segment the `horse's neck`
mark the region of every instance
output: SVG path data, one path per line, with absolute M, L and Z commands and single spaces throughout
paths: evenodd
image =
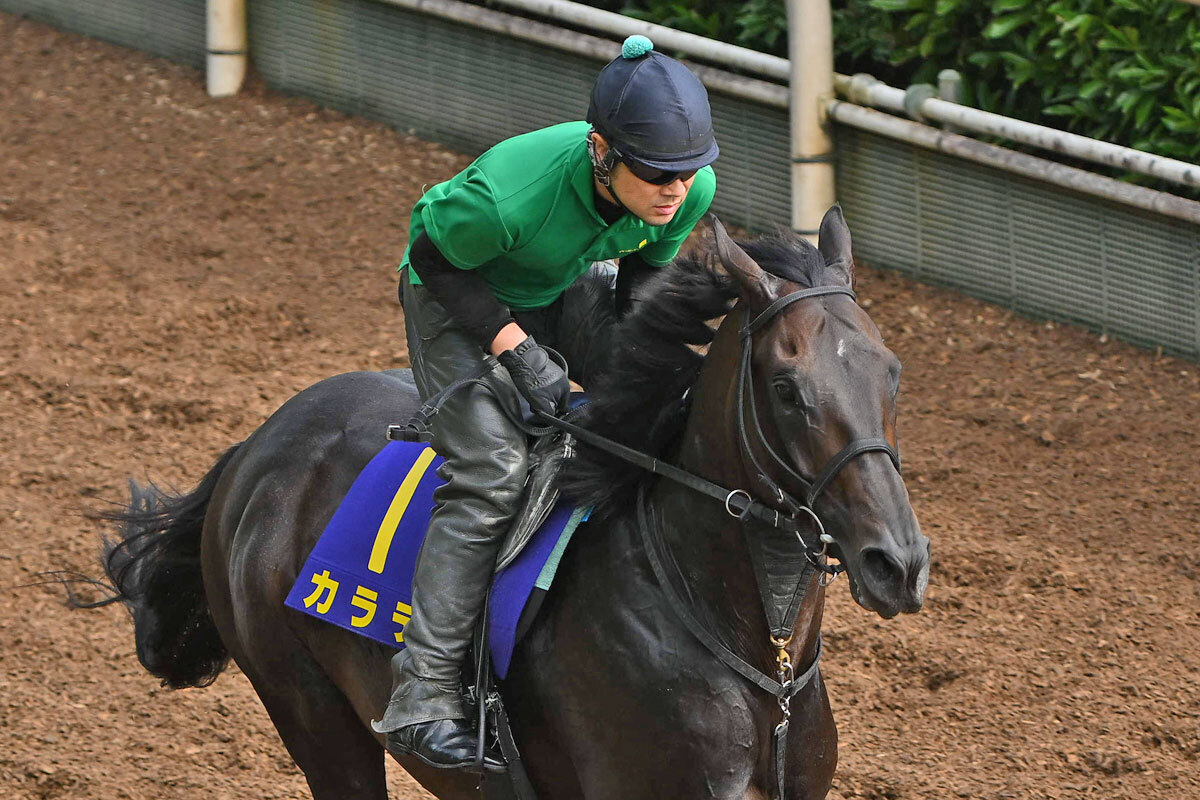
M 717 503 L 671 481 L 660 481 L 652 499 L 661 522 L 661 535 L 687 584 L 690 598 L 746 659 L 765 669 L 774 659 L 774 650 L 769 649 L 767 623 L 743 526 Z M 739 449 L 733 403 L 737 380 L 740 312 L 734 309 L 713 340 L 691 395 L 691 410 L 676 462 L 685 469 L 727 488 L 754 489 Z M 814 642 L 821 615 L 820 591 L 811 591 L 800 612 L 793 658 L 801 658 Z
M 750 478 L 743 463 L 737 437 L 735 407 L 735 398 L 741 341 L 738 332 L 743 314 L 740 302 L 725 318 L 713 339 L 691 394 L 691 407 L 678 459 L 681 466 L 714 481 L 733 487 L 747 487 Z
M 690 595 L 702 605 L 714 624 L 720 626 L 748 660 L 773 659 L 774 653 L 768 645 L 767 623 L 742 524 L 714 502 L 670 481 L 660 481 L 653 499 L 663 521 L 662 536 L 688 585 Z M 737 334 L 742 314 L 737 308 L 726 319 L 710 347 L 691 397 L 692 406 L 677 460 L 681 467 L 730 489 L 739 488 L 754 492 L 753 479 L 745 467 L 738 442 L 734 406 L 740 339 Z M 801 664 L 815 645 L 823 605 L 823 593 L 815 585 L 815 578 L 799 614 L 792 650 L 793 660 Z

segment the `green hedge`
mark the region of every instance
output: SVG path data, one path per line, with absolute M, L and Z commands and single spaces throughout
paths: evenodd
M 934 82 L 937 71 L 951 66 L 964 74 L 965 102 L 992 111 L 1185 160 L 1200 161 L 1200 8 L 1175 0 L 1060 0 L 1048 3 L 1031 0 L 842 0 L 834 6 L 835 64 L 839 72 L 867 71 L 900 87 L 917 82 Z M 620 11 L 692 32 L 781 55 L 786 55 L 786 11 L 782 0 L 628 0 Z M 615 0 L 600 0 L 593 5 L 617 8 Z

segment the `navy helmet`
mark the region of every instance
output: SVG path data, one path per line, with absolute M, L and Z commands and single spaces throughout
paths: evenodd
M 692 172 L 715 161 L 719 153 L 713 130 L 707 91 L 695 74 L 680 62 L 656 51 L 648 37 L 634 35 L 625 40 L 621 55 L 603 68 L 595 81 L 586 119 L 614 150 L 597 167 L 607 174 L 618 159 L 632 166 L 642 166 L 666 172 Z

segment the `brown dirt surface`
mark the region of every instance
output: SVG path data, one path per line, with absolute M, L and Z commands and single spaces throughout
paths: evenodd
M 336 371 L 389 368 L 406 362 L 392 271 L 406 241 L 407 212 L 424 184 L 447 178 L 468 161 L 461 154 L 255 86 L 231 100 L 211 100 L 194 70 L 0 13 L 0 597 L 0 796 L 7 798 L 306 798 L 306 789 L 245 678 L 233 668 L 207 689 L 168 693 L 137 665 L 130 620 L 121 608 L 68 611 L 59 589 L 16 588 L 52 568 L 96 573 L 98 525 L 82 515 L 125 497 L 127 475 L 188 489 L 227 445 L 245 436 L 293 392 Z M 855 606 L 839 583 L 827 603 L 825 672 L 842 740 L 834 798 L 1200 798 L 1200 498 L 1200 369 L 1075 329 L 1025 320 L 997 308 L 865 267 L 860 273 L 861 297 L 906 365 L 900 424 L 908 485 L 935 554 L 927 606 L 920 615 L 884 622 Z M 393 797 L 421 796 L 397 769 Z

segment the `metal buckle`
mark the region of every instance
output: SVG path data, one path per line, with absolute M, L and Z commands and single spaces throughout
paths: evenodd
M 816 513 L 809 506 L 800 506 L 800 509 L 807 513 L 816 524 L 818 531 L 818 538 L 821 544 L 820 549 L 815 552 L 808 550 L 806 545 L 806 555 L 811 563 L 822 573 L 818 579 L 818 585 L 823 588 L 830 585 L 845 568 L 841 566 L 833 567 L 821 561 L 828 556 L 828 546 L 834 542 L 833 537 L 825 531 L 823 524 Z M 796 535 L 801 544 L 805 543 L 797 527 Z
M 750 504 L 754 501 L 746 490 L 738 489 L 733 489 L 728 494 L 724 501 L 725 509 L 729 515 L 743 521 L 749 512 Z M 734 510 L 731 505 L 732 499 L 739 494 L 745 497 L 746 501 L 746 507 L 739 513 Z
M 798 509 L 807 513 L 816 524 L 819 532 L 819 538 L 825 545 L 832 541 L 832 537 L 826 540 L 827 535 L 820 519 L 812 509 L 804 505 L 799 505 Z M 803 545 L 803 540 L 797 527 L 796 535 Z M 818 555 L 823 555 L 825 551 L 824 545 L 821 551 Z
M 772 635 L 770 639 L 771 643 L 777 650 L 777 679 L 781 686 L 781 693 L 777 700 L 783 716 L 780 727 L 786 724 L 790 717 L 790 690 L 794 676 L 794 668 L 786 648 L 792 639 L 792 634 L 785 638 L 776 637 Z M 776 733 L 780 730 L 777 726 Z

